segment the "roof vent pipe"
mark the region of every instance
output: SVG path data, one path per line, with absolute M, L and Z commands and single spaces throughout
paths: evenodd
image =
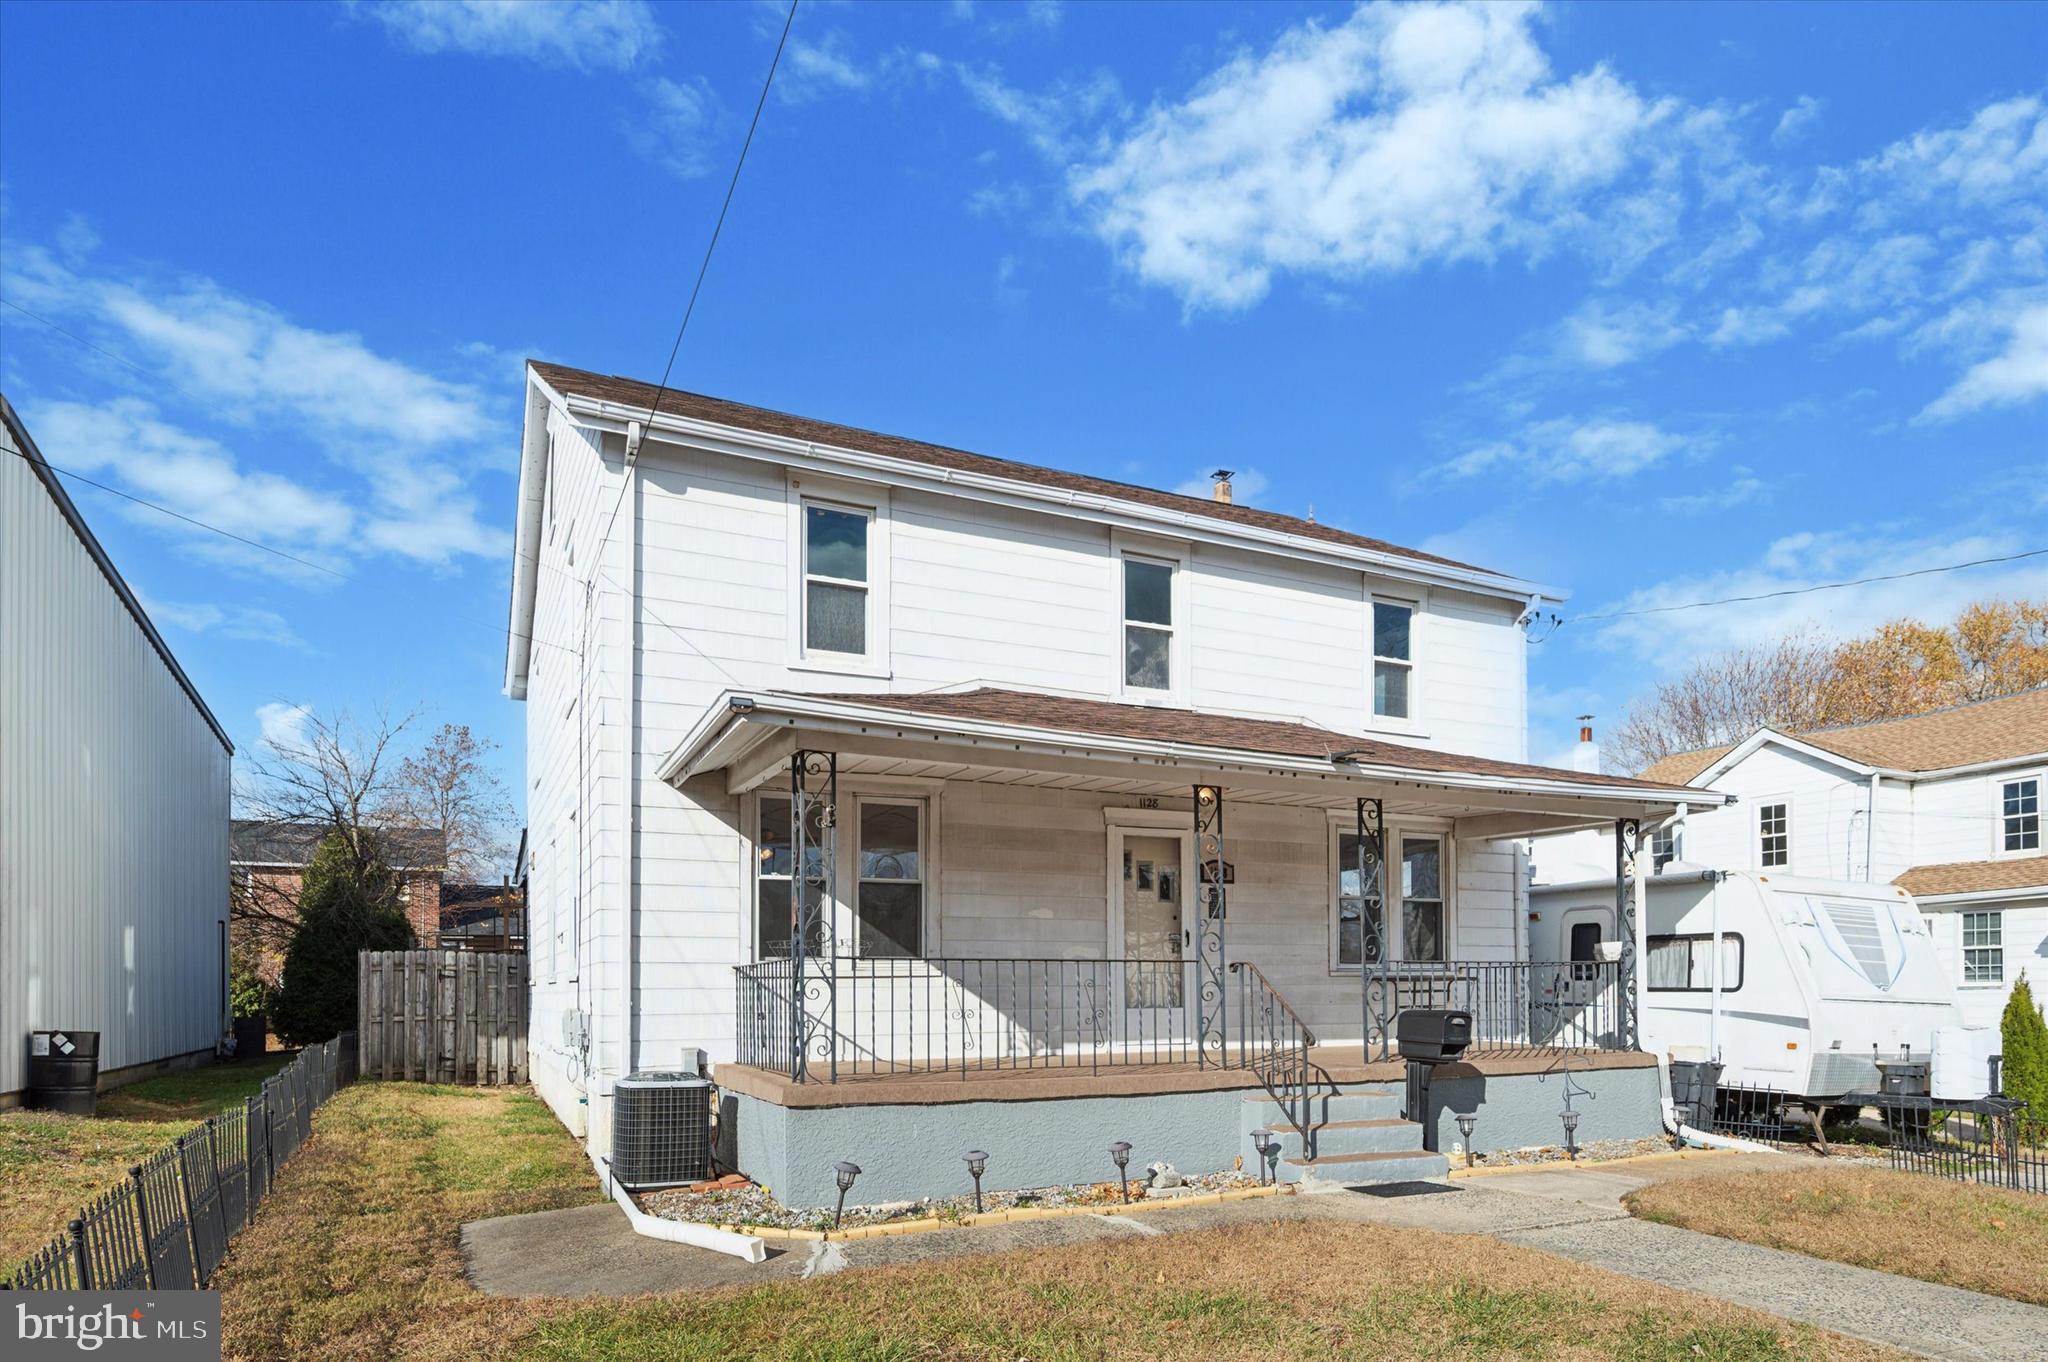
M 1601 771 L 1601 759 L 1600 750 L 1593 737 L 1592 720 L 1594 716 L 1587 714 L 1579 716 L 1580 727 L 1579 740 L 1572 753 L 1572 770 L 1583 773 L 1596 774 Z
M 1228 504 L 1233 502 L 1232 478 L 1235 470 L 1219 469 L 1212 474 L 1214 481 L 1213 497 L 1216 502 Z

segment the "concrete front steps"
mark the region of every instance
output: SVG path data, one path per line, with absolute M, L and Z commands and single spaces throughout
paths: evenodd
M 1252 1148 L 1251 1131 L 1263 1126 L 1273 1131 L 1281 1144 L 1280 1159 L 1274 1171 L 1278 1181 L 1353 1186 L 1443 1179 L 1450 1168 L 1444 1155 L 1423 1150 L 1422 1126 L 1401 1118 L 1402 1094 L 1381 1088 L 1342 1088 L 1319 1093 L 1311 1099 L 1309 1128 L 1306 1133 L 1294 1127 L 1285 1109 L 1265 1093 L 1245 1099 L 1240 1116 L 1241 1134 L 1248 1150 Z

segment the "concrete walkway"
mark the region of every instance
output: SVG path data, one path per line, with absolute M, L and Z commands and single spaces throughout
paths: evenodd
M 1720 1299 L 1945 1362 L 2048 1362 L 2048 1309 L 1632 1219 L 1619 1199 L 1657 1176 L 1708 1176 L 1744 1166 L 1743 1159 L 1629 1170 L 1540 1168 L 1459 1182 L 1354 1191 L 1338 1188 L 1315 1194 L 1109 1216 L 1082 1215 L 987 1227 L 818 1244 L 800 1243 L 755 1267 L 717 1254 L 635 1236 L 616 1207 L 604 1205 L 478 1222 L 462 1227 L 462 1245 L 470 1280 L 479 1290 L 502 1295 L 630 1295 L 803 1278 L 856 1268 L 1194 1230 L 1281 1218 L 1372 1223 L 1453 1233 L 1479 1233 L 1615 1272 Z

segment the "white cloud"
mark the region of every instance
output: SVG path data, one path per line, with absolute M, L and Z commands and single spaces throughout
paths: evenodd
M 295 649 L 304 649 L 308 646 L 283 615 L 267 609 L 241 605 L 222 606 L 208 603 L 186 603 L 162 601 L 144 597 L 142 601 L 145 611 L 153 621 L 195 634 L 210 633 L 226 639 L 267 643 Z
M 1680 669 L 1694 657 L 1775 639 L 1811 626 L 1837 637 L 1851 636 L 1903 615 L 1935 624 L 1952 618 L 1966 603 L 1992 595 L 2039 594 L 2040 560 L 2029 561 L 1716 606 L 1588 624 L 1605 645 L 1625 650 L 1663 673 Z M 1634 610 L 1808 588 L 1822 584 L 1948 565 L 2039 546 L 2002 532 L 1906 538 L 1893 526 L 1870 526 L 1838 531 L 1798 533 L 1777 539 L 1751 564 L 1707 575 L 1678 578 L 1646 587 L 1607 605 L 1588 607 L 1587 614 Z
M 1696 452 L 1703 444 L 1697 437 L 1671 433 L 1645 421 L 1616 418 L 1598 418 L 1584 421 L 1556 419 L 1528 424 L 1515 438 L 1482 444 L 1432 471 L 1436 477 L 1459 478 L 1510 472 L 1542 484 L 1623 479 L 1683 453 Z
M 459 52 L 477 55 L 529 59 L 546 65 L 586 70 L 631 68 L 660 52 L 664 36 L 646 0 L 378 0 L 355 9 L 380 23 L 395 40 L 415 51 L 426 53 Z
M 149 280 L 75 271 L 41 248 L 27 243 L 10 251 L 0 281 L 8 297 L 66 320 L 109 348 L 159 371 L 177 393 L 199 404 L 243 443 L 283 432 L 314 443 L 361 481 L 367 492 L 311 492 L 303 479 L 241 469 L 216 438 L 198 436 L 162 417 L 153 404 L 128 398 L 94 407 L 71 401 L 50 406 L 38 436 L 56 461 L 89 457 L 120 474 L 131 488 L 182 513 L 291 551 L 294 544 L 353 552 L 365 541 L 344 540 L 353 525 L 416 518 L 423 486 L 437 488 L 436 537 L 398 549 L 385 536 L 366 541 L 430 563 L 501 550 L 506 535 L 478 521 L 479 502 L 465 490 L 472 471 L 502 465 L 503 432 L 475 388 L 376 352 L 357 334 L 309 329 L 274 308 L 203 279 Z M 201 548 L 193 550 L 274 572 L 288 570 L 279 560 L 220 543 Z
M 643 89 L 648 107 L 646 112 L 626 125 L 625 132 L 632 147 L 681 179 L 701 177 L 711 169 L 709 134 L 719 108 L 709 87 L 701 79 L 684 84 L 661 76 L 647 83 Z
M 90 475 L 114 474 L 126 488 L 181 515 L 306 556 L 339 546 L 352 531 L 355 516 L 347 500 L 274 474 L 246 469 L 215 441 L 185 431 L 161 419 L 153 405 L 137 398 L 120 398 L 99 406 L 69 401 L 40 404 L 31 410 L 39 445 L 54 464 Z M 184 533 L 183 529 L 146 508 L 135 507 L 133 518 Z
M 1812 96 L 1803 95 L 1784 111 L 1771 135 L 1772 143 L 1780 145 L 1790 144 L 1802 138 L 1817 119 L 1825 102 Z
M 2048 303 L 2027 308 L 2012 320 L 2005 351 L 1972 366 L 1947 392 L 1926 407 L 1920 418 L 1932 421 L 1948 420 L 1986 407 L 2022 403 L 2048 394 Z
M 1694 514 L 1727 510 L 1763 499 L 1768 494 L 1765 484 L 1748 469 L 1738 466 L 1732 470 L 1734 476 L 1729 483 L 1719 489 L 1662 497 L 1658 503 L 1661 510 L 1675 514 Z
M 1558 348 L 1564 356 L 1586 367 L 1600 369 L 1628 363 L 1681 342 L 1688 332 L 1677 320 L 1675 304 L 1611 303 L 1596 299 L 1584 305 L 1559 327 Z
M 1661 114 L 1603 66 L 1560 80 L 1534 41 L 1532 6 L 1365 6 L 1335 28 L 1311 22 L 1288 31 L 1263 55 L 1242 54 L 1206 78 L 1183 101 L 1153 107 L 1116 145 L 1071 170 L 1070 190 L 1099 233 L 1140 277 L 1175 290 L 1190 307 L 1243 307 L 1263 297 L 1276 273 L 1343 278 L 1508 253 L 1537 257 L 1573 235 L 1613 232 L 1612 247 L 1637 229 L 1664 230 L 1642 201 L 1600 202 L 1634 160 L 1639 139 Z
M 303 747 L 306 740 L 306 726 L 312 714 L 311 705 L 271 702 L 258 706 L 256 713 L 262 742 L 270 748 L 290 750 Z
M 1082 154 L 1089 141 L 1085 128 L 1124 106 L 1122 91 L 1113 75 L 1101 70 L 1086 79 L 1062 81 L 1042 93 L 1031 93 L 1005 83 L 999 71 L 954 64 L 953 71 L 973 101 L 990 114 L 1017 129 L 1040 155 L 1060 165 Z
M 803 100 L 831 90 L 858 92 L 867 90 L 873 82 L 872 74 L 862 67 L 851 51 L 843 33 L 832 30 L 816 43 L 792 38 L 784 59 L 784 72 L 777 82 L 777 93 L 787 100 Z
M 2048 104 L 2038 97 L 2022 97 L 1991 104 L 1978 111 L 1964 127 L 1925 130 L 1893 144 L 1858 167 L 1861 174 L 1887 191 L 1886 200 L 1870 204 L 1872 212 L 1900 202 L 1935 200 L 1948 206 L 2035 200 L 2048 191 Z

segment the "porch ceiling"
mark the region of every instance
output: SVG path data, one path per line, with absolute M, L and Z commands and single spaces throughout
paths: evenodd
M 909 708 L 923 697 L 855 697 L 729 692 L 719 697 L 657 771 L 660 778 L 679 787 L 690 779 L 721 774 L 734 794 L 783 781 L 792 752 L 804 749 L 835 752 L 840 773 L 986 782 L 1134 796 L 1183 797 L 1193 783 L 1218 784 L 1233 802 L 1349 810 L 1358 798 L 1380 798 L 1399 811 L 1451 819 L 1462 837 L 1509 837 L 1606 823 L 1618 818 L 1662 819 L 1682 803 L 1697 805 L 1726 802 L 1712 792 L 1440 754 L 1291 725 L 1165 711 L 1148 715 L 1147 730 L 1184 715 L 1190 731 L 1258 739 L 1267 728 L 1284 738 L 1287 751 L 1175 741 L 1158 736 L 1046 727 L 972 714 L 938 713 Z M 1046 698 L 1055 706 L 1097 705 Z M 1329 740 L 1324 752 L 1314 752 L 1317 737 Z

